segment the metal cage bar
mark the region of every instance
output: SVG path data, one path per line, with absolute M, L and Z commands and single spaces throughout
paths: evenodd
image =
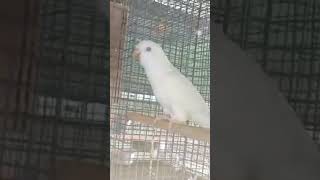
M 210 5 L 209 1 L 202 1 L 194 0 L 190 1 L 178 0 L 135 0 L 122 3 L 128 10 L 128 15 L 126 23 L 126 34 L 122 37 L 125 42 L 124 47 L 120 50 L 122 53 L 122 73 L 119 102 L 111 104 L 111 179 L 119 179 L 123 180 L 128 179 L 183 179 L 194 178 L 196 174 L 199 178 L 208 179 L 210 174 L 209 170 L 210 164 L 210 154 L 209 150 L 210 144 L 206 142 L 184 137 L 175 133 L 169 133 L 168 131 L 139 123 L 127 117 L 127 112 L 133 112 L 148 116 L 154 117 L 162 112 L 161 108 L 153 95 L 151 87 L 147 79 L 141 66 L 131 58 L 131 53 L 134 46 L 139 40 L 149 39 L 158 43 L 162 46 L 169 59 L 183 74 L 189 78 L 198 89 L 208 103 L 210 102 L 210 42 Z

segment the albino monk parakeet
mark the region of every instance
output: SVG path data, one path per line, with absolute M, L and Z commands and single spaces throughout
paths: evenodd
M 135 47 L 133 54 L 134 59 L 138 60 L 143 67 L 153 90 L 155 96 L 162 107 L 164 114 L 171 116 L 169 126 L 172 127 L 172 122 L 183 123 L 190 121 L 194 122 L 201 127 L 210 128 L 210 111 L 208 106 L 201 95 L 191 81 L 181 74 L 178 69 L 174 67 L 168 59 L 165 53 L 159 44 L 156 43 L 149 40 L 142 40 Z

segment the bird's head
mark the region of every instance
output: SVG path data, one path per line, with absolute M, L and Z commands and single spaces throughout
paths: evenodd
M 152 61 L 159 61 L 163 59 L 166 59 L 166 56 L 163 50 L 160 45 L 152 41 L 148 40 L 143 40 L 139 42 L 135 47 L 132 54 L 133 58 L 134 59 L 138 61 L 142 64 Z

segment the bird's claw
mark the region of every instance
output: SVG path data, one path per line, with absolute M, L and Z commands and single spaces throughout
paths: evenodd
M 166 118 L 165 117 L 164 115 L 160 115 L 158 116 L 153 120 L 153 124 L 156 124 L 157 122 L 158 121 Z
M 168 119 L 168 116 L 164 115 L 160 114 L 162 115 L 157 116 L 153 121 L 153 124 L 157 124 L 155 123 L 160 120 Z

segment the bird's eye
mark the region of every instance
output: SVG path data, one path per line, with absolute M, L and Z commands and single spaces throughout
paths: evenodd
M 147 47 L 146 50 L 147 51 L 151 51 L 151 47 Z

